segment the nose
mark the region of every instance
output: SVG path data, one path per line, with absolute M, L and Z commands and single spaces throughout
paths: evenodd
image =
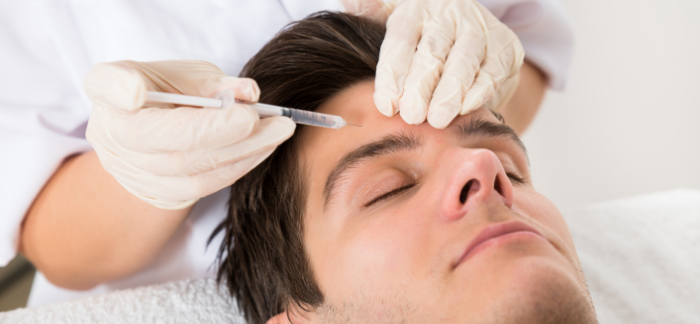
M 492 151 L 484 149 L 462 149 L 449 159 L 454 161 L 444 175 L 447 179 L 447 186 L 440 199 L 441 216 L 447 220 L 456 220 L 467 214 L 468 209 L 479 204 L 502 204 L 508 208 L 512 208 L 513 200 L 513 188 L 498 157 Z

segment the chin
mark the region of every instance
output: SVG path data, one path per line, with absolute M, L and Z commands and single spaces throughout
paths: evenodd
M 535 257 L 531 258 L 524 258 L 509 268 L 505 280 L 505 285 L 501 286 L 500 298 L 491 305 L 487 318 L 483 323 L 551 324 L 557 323 L 580 324 L 592 324 L 597 323 L 595 312 L 590 296 L 585 286 L 579 279 L 578 274 L 571 274 L 569 269 L 555 263 L 548 259 Z

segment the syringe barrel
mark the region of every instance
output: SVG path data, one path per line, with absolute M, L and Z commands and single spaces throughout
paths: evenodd
M 283 107 L 260 103 L 250 103 L 236 100 L 231 90 L 221 91 L 215 96 L 222 101 L 222 107 L 228 107 L 238 102 L 248 105 L 255 109 L 261 117 L 282 116 L 291 118 L 296 123 L 314 126 L 339 129 L 347 125 L 345 121 L 339 116 L 318 113 L 314 112 Z
M 286 110 L 284 115 L 289 117 L 296 123 L 315 126 L 338 129 L 346 125 L 345 121 L 341 117 L 337 116 L 313 112 L 314 111 L 308 111 L 289 108 L 284 109 L 290 111 L 288 116 Z

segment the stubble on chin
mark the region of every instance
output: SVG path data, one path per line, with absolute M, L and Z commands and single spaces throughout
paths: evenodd
M 327 298 L 323 305 L 315 310 L 319 323 L 330 324 L 351 324 L 355 323 L 370 324 L 453 323 L 484 324 L 509 324 L 513 323 L 524 324 L 598 324 L 595 311 L 583 272 L 578 266 L 578 274 L 575 278 L 547 268 L 541 268 L 528 281 L 529 286 L 519 292 L 512 292 L 479 314 L 462 314 L 458 311 L 453 314 L 436 314 L 434 310 L 424 309 L 430 306 L 411 302 L 401 293 L 390 294 L 390 298 L 377 296 L 365 291 L 356 291 L 340 301 L 332 301 Z
M 419 306 L 415 305 L 399 294 L 395 294 L 392 298 L 374 296 L 370 295 L 365 292 L 356 292 L 342 301 L 334 301 L 326 300 L 323 305 L 316 309 L 316 313 L 321 324 L 398 324 L 421 323 L 430 323 L 430 321 L 426 322 L 419 322 L 425 320 L 418 315 Z
M 593 303 L 584 281 L 583 288 L 564 278 L 554 278 L 541 282 L 538 287 L 530 292 L 529 296 L 520 296 L 513 294 L 494 307 L 488 320 L 479 324 L 508 324 L 512 323 L 525 324 L 598 324 Z

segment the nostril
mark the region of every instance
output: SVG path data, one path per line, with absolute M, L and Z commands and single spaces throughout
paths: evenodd
M 468 197 L 469 191 L 470 191 L 472 186 L 476 180 L 472 179 L 465 184 L 461 191 L 460 196 L 460 201 L 462 204 L 466 203 Z
M 498 192 L 499 194 L 503 196 L 504 195 L 500 181 L 499 177 L 497 175 L 494 181 L 494 190 Z

